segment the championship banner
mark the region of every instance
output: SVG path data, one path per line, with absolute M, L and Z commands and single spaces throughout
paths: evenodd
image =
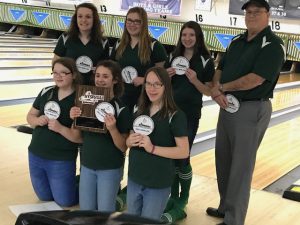
M 152 14 L 160 14 L 178 16 L 180 15 L 181 7 L 181 0 L 121 0 L 121 10 L 127 10 L 133 7 L 141 7 L 145 9 L 147 13 Z
M 273 18 L 277 18 L 282 19 L 286 18 L 295 19 L 299 19 L 300 17 L 300 1 L 298 0 L 269 0 L 268 2 L 270 6 L 270 16 Z M 244 14 L 243 10 L 240 9 L 247 0 L 230 0 L 229 5 L 229 14 L 242 15 Z

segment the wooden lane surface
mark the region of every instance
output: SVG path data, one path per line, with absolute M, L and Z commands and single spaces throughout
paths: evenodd
M 285 174 L 294 168 L 300 165 L 300 140 L 299 136 L 300 130 L 300 117 L 298 117 L 267 129 L 267 131 L 259 149 L 257 156 L 257 160 L 252 183 L 252 188 L 261 190 L 266 187 Z M 214 178 L 216 177 L 214 155 L 214 149 L 211 149 L 196 156 L 192 157 L 193 170 L 195 174 Z
M 8 40 L 12 41 L 16 40 L 20 40 L 33 41 L 33 42 L 37 41 L 50 42 L 56 42 L 57 40 L 58 39 L 43 38 L 37 37 L 25 38 L 21 36 L 20 37 L 12 36 L 6 36 L 0 35 L 0 41 L 4 40 Z
M 279 84 L 291 82 L 298 81 L 300 81 L 300 74 L 298 73 L 291 73 L 289 74 L 284 74 L 280 75 L 279 79 L 277 83 Z
M 0 46 L 5 47 L 13 47 L 11 48 L 18 47 L 30 46 L 34 47 L 32 48 L 39 47 L 54 48 L 56 45 L 56 43 L 52 42 L 51 43 L 47 42 L 40 43 L 30 42 L 18 42 L 20 43 L 6 42 L 7 43 L 0 41 Z
M 22 43 L 29 44 L 33 44 L 37 45 L 42 44 L 51 44 L 49 45 L 56 44 L 57 42 L 57 40 L 39 40 L 23 39 L 6 39 L 0 38 L 0 42 L 2 43 L 17 44 Z
M 35 47 L 37 48 L 21 47 L 1 47 L 0 45 L 0 52 L 48 52 L 52 53 L 54 49 L 55 48 L 41 48 Z
M 7 59 L 22 58 L 26 59 L 27 58 L 32 58 L 47 59 L 51 59 L 51 61 L 53 57 L 53 53 L 49 52 L 43 52 L 35 53 L 25 52 L 19 53 L 21 52 L 15 53 L 17 52 L 9 52 L 4 53 L 0 51 L 0 59 Z
M 52 62 L 53 61 L 49 59 L 45 60 L 29 60 L 23 59 L 25 60 L 0 60 L 0 70 L 2 66 L 3 67 L 7 68 L 10 67 L 14 68 L 21 67 L 31 67 L 46 66 L 50 67 Z
M 46 41 L 36 41 L 20 40 L 2 40 L 0 39 L 1 44 L 4 45 L 6 44 L 11 46 L 12 45 L 34 45 L 38 46 L 45 45 L 49 46 L 48 45 L 54 46 L 58 43 L 56 42 L 50 41 L 44 42 Z
M 23 70 L 17 69 L 0 69 L 0 82 L 7 81 L 19 81 L 26 80 L 45 79 L 51 79 L 52 77 L 51 73 L 52 71 L 50 67 L 48 68 L 35 68 L 21 69 Z M 1 89 L 0 92 L 1 94 Z
M 6 225 L 14 225 L 16 218 L 10 211 L 8 207 L 11 205 L 20 204 L 28 204 L 37 202 L 35 195 L 32 189 L 28 170 L 27 149 L 31 139 L 30 135 L 17 132 L 15 129 L 6 128 L 0 128 L 1 135 L 0 136 L 1 146 L 0 151 L 2 156 L 0 159 L 0 176 L 1 180 L 0 197 L 0 206 L 1 224 Z
M 251 194 L 248 211 L 246 218 L 245 225 L 299 225 L 300 206 L 299 202 L 297 202 L 285 199 L 278 195 L 258 190 L 251 189 Z M 210 206 L 217 207 L 219 200 L 216 180 L 212 178 L 194 175 L 191 190 L 189 203 L 187 207 L 187 214 L 189 216 L 177 225 L 214 225 L 223 221 L 222 220 L 210 217 L 206 215 L 206 208 Z
M 37 45 L 33 44 L 21 43 L 14 44 L 6 43 L 4 44 L 0 42 L 0 49 L 5 48 L 47 48 L 45 49 L 49 48 L 53 48 L 57 45 L 53 44 L 49 44 Z
M 4 106 L 0 107 L 0 126 L 5 127 L 9 127 L 21 125 L 27 125 L 26 116 L 32 105 L 32 103 L 27 103 L 25 104 L 21 104 L 8 106 Z
M 49 86 L 54 85 L 54 82 L 50 81 L 52 82 L 31 83 L 23 84 L 0 84 L 0 88 L 1 92 L 0 93 L 0 101 L 7 100 L 19 99 L 26 98 L 31 98 L 36 97 L 41 90 L 43 88 Z
M 272 102 L 273 110 L 274 111 L 282 110 L 282 109 L 300 104 L 300 88 L 296 88 L 292 89 L 279 91 L 274 93 L 274 98 L 270 101 Z M 219 110 L 219 106 L 217 104 L 213 104 L 213 105 L 206 106 L 202 108 L 202 116 L 200 120 L 199 128 L 197 133 L 199 133 L 211 130 L 216 128 L 218 117 Z
M 8 225 L 15 225 L 16 218 L 8 208 L 12 205 L 40 203 L 35 195 L 30 182 L 28 167 L 28 156 L 27 149 L 30 142 L 31 136 L 27 134 L 20 133 L 13 129 L 0 127 L 0 141 L 1 145 L 0 152 L 1 156 L 0 161 L 0 176 L 1 180 L 0 197 L 0 206 L 1 224 Z M 263 191 L 252 189 L 248 212 L 245 225 L 299 225 L 300 203 L 281 198 L 281 196 Z M 191 190 L 189 203 L 187 207 L 188 217 L 177 224 L 182 225 L 214 225 L 222 220 L 207 216 L 205 211 L 208 206 L 217 206 L 219 200 L 218 195 L 217 186 L 215 178 L 194 175 Z M 78 210 L 78 206 L 72 208 Z M 125 170 L 125 177 L 126 178 L 127 171 Z

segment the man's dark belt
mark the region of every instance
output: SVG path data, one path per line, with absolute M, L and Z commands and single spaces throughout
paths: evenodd
M 241 102 L 254 101 L 267 101 L 270 99 L 268 98 L 254 98 L 252 99 L 237 99 Z

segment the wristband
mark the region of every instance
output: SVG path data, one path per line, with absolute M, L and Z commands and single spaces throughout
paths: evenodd
M 155 144 L 154 146 L 153 144 L 152 149 L 150 153 L 153 154 L 155 150 Z

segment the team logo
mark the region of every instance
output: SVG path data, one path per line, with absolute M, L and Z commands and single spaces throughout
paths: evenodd
M 141 115 L 134 120 L 133 125 L 133 129 L 135 133 L 139 133 L 144 135 L 148 135 L 151 134 L 154 129 L 154 123 L 152 119 L 149 116 L 145 115 Z
M 57 102 L 53 101 L 49 101 L 49 103 L 48 101 L 44 107 L 44 114 L 50 119 L 57 119 L 60 115 L 61 111 L 60 107 Z
M 96 117 L 99 121 L 104 122 L 104 119 L 107 114 L 110 114 L 115 115 L 115 111 L 113 106 L 110 103 L 106 102 L 102 102 L 97 105 L 95 109 L 95 113 Z
M 93 67 L 93 63 L 91 59 L 87 56 L 81 56 L 76 59 L 76 64 L 77 68 L 80 73 L 87 73 L 91 71 Z
M 228 103 L 228 107 L 225 108 L 226 111 L 231 113 L 235 113 L 236 112 L 239 110 L 240 104 L 237 98 L 230 94 L 227 94 L 226 96 Z
M 132 80 L 138 76 L 137 70 L 134 67 L 130 66 L 128 66 L 122 69 L 122 77 L 125 83 L 131 84 L 134 81 Z
M 179 75 L 184 75 L 186 71 L 189 67 L 190 66 L 189 63 L 188 59 L 182 56 L 179 56 L 175 58 L 172 62 L 171 67 L 175 69 L 176 70 L 176 74 Z
M 83 95 L 79 97 L 79 101 L 81 101 L 83 105 L 84 104 L 88 104 L 93 105 L 99 101 L 104 101 L 104 95 L 95 95 L 91 93 L 93 92 L 89 91 L 85 91 L 87 92 Z

